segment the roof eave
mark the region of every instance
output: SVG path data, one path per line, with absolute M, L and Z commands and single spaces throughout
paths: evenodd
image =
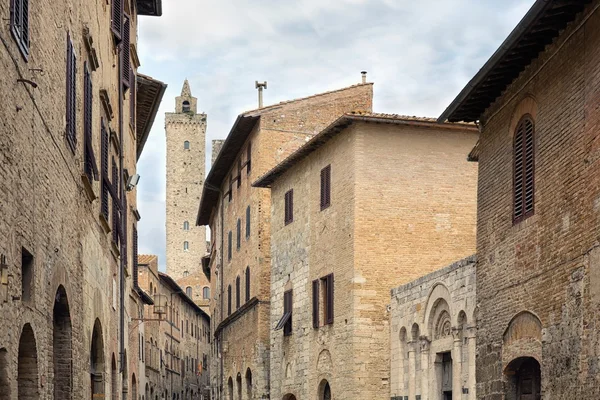
M 162 16 L 162 0 L 137 0 L 137 5 L 138 15 L 153 16 L 158 16 L 156 17 Z
M 136 154 L 138 161 L 148 138 L 164 94 L 168 85 L 164 83 L 146 75 L 138 74 L 136 79 L 138 91 L 137 97 L 138 101 L 144 90 L 148 90 L 148 96 L 151 103 L 149 108 L 146 108 L 145 114 L 140 104 L 136 104 L 136 125 L 137 145 Z M 145 121 L 141 127 L 137 125 L 138 121 Z M 151 85 L 155 91 L 155 93 L 151 93 Z

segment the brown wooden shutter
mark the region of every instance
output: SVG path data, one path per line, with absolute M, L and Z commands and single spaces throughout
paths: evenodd
M 128 244 L 127 237 L 127 211 L 128 207 L 127 196 L 123 193 L 122 207 L 120 215 L 120 218 L 122 218 L 122 222 L 119 227 L 122 231 L 122 237 L 120 238 L 121 248 L 121 258 L 122 256 L 126 267 L 128 264 L 128 252 L 127 248 Z
M 284 293 L 284 314 L 290 314 L 286 321 L 283 327 L 284 332 L 284 336 L 291 335 L 292 331 L 293 309 L 293 291 L 290 289 Z
M 67 53 L 66 84 L 66 139 L 72 151 L 75 152 L 76 144 L 77 140 L 76 135 L 76 56 L 74 47 L 69 34 L 67 35 Z
M 293 222 L 294 218 L 293 213 L 293 189 L 291 189 L 290 192 L 290 204 L 289 217 L 289 221 L 292 222 Z
M 93 91 L 91 75 L 86 62 L 84 65 L 84 145 L 85 149 L 84 154 L 84 171 L 87 176 L 89 181 L 91 182 L 92 178 L 97 181 L 99 180 L 98 174 L 98 170 L 93 149 L 92 127 L 93 127 L 92 113 L 93 107 Z
M 29 17 L 28 19 L 29 13 L 29 0 L 20 0 L 21 6 L 21 43 L 24 48 L 25 53 L 28 54 L 29 52 Z
M 284 203 L 284 221 L 286 225 L 292 222 L 293 222 L 293 189 L 291 189 L 285 194 Z
M 247 152 L 247 163 L 246 161 L 247 167 L 247 174 L 250 174 L 251 170 L 251 142 L 248 143 Z
M 134 288 L 139 288 L 138 275 L 139 266 L 138 265 L 138 235 L 137 230 L 135 225 L 134 224 L 132 233 L 133 235 L 133 242 L 132 247 L 133 255 L 132 253 L 133 263 L 133 280 Z
M 247 239 L 250 237 L 251 231 L 250 209 L 250 206 L 248 206 L 246 210 L 246 237 Z
M 246 302 L 250 300 L 250 270 L 249 265 L 246 269 L 245 280 L 245 300 Z
M 334 321 L 334 278 L 332 273 L 325 278 L 326 284 L 326 324 L 332 324 Z
M 320 205 L 322 211 L 324 209 L 330 206 L 330 176 L 331 166 L 329 165 L 321 170 L 321 188 Z
M 237 188 L 240 188 L 241 186 L 241 181 L 242 165 L 242 161 L 240 157 L 238 160 L 238 169 L 237 184 Z
M 321 280 L 317 279 L 312 281 L 312 310 L 313 324 L 313 328 L 319 328 L 319 291 L 320 287 L 319 286 L 320 281 Z
M 111 19 L 111 29 L 115 38 L 117 39 L 117 42 L 120 42 L 122 38 L 123 20 L 123 0 L 112 0 Z
M 124 17 L 123 24 L 122 50 L 121 55 L 122 66 L 121 70 L 122 76 L 122 82 L 125 89 L 129 88 L 131 84 L 130 80 L 131 76 L 130 48 L 130 20 L 129 16 L 125 15 Z
M 238 218 L 237 222 L 236 231 L 236 249 L 239 250 L 241 246 L 241 219 Z
M 231 313 L 232 294 L 231 289 L 231 285 L 228 285 L 228 315 L 232 314 Z
M 109 204 L 108 200 L 109 192 L 109 185 L 110 183 L 108 174 L 109 154 L 109 135 L 104 122 L 104 119 L 102 119 L 101 124 L 101 212 L 107 222 L 109 218 L 108 214 L 109 212 Z
M 513 217 L 514 222 L 518 222 L 533 214 L 534 208 L 534 186 L 535 148 L 534 125 L 532 120 L 527 116 L 520 121 L 515 132 L 514 139 L 514 158 L 513 195 L 514 210 Z
M 237 276 L 236 281 L 236 309 L 239 309 L 240 305 L 241 295 L 241 283 L 240 278 L 241 277 Z
M 113 156 L 112 161 L 112 179 L 111 183 L 112 205 L 112 216 L 113 242 L 117 245 L 119 242 L 119 220 L 118 199 L 115 195 L 116 189 L 118 186 L 118 169 L 116 161 Z
M 136 128 L 135 124 L 136 110 L 135 104 L 136 104 L 136 94 L 137 89 L 136 82 L 136 77 L 132 68 L 130 71 L 130 121 L 131 125 L 134 130 L 134 134 Z

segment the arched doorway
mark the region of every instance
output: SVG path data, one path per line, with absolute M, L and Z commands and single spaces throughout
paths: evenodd
M 37 348 L 33 330 L 30 324 L 25 324 L 20 337 L 18 359 L 18 400 L 34 400 L 39 399 L 37 353 Z
M 331 390 L 330 385 L 327 380 L 323 379 L 319 385 L 319 394 L 318 399 L 321 400 L 331 400 Z
M 233 380 L 230 376 L 229 378 L 228 383 L 228 399 L 230 400 L 234 400 L 234 391 Z
M 91 389 L 91 398 L 94 399 L 101 398 L 105 392 L 104 380 L 105 366 L 105 361 L 104 357 L 102 329 L 100 322 L 97 318 L 94 325 L 94 326 L 91 344 L 90 357 L 90 367 Z
M 252 400 L 252 373 L 250 369 L 251 368 L 248 368 L 245 375 L 246 385 L 246 396 L 248 400 Z
M 68 299 L 64 287 L 60 285 L 54 298 L 53 317 L 53 357 L 54 379 L 54 399 L 70 399 L 72 396 L 72 327 Z
M 237 389 L 238 397 L 237 395 L 238 400 L 242 400 L 242 380 L 241 375 L 239 372 L 236 379 Z
M 116 399 L 117 399 L 118 391 L 118 383 L 117 385 L 118 375 L 117 366 L 115 354 L 113 352 L 111 359 L 111 398 Z
M 534 357 L 521 357 L 512 361 L 506 368 L 505 373 L 508 377 L 508 381 L 506 395 L 507 400 L 541 400 L 541 370 L 539 362 Z
M 132 394 L 131 399 L 134 400 L 138 400 L 137 386 L 137 382 L 135 374 L 132 374 L 131 385 L 131 392 Z
M 0 400 L 10 400 L 11 396 L 10 395 L 10 386 L 8 380 L 8 351 L 4 348 L 0 348 Z
M 283 400 L 296 400 L 296 397 L 292 394 L 286 394 L 283 398 Z

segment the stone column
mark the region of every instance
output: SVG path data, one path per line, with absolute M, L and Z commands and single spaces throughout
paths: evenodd
M 461 328 L 453 328 L 452 333 L 453 338 L 452 361 L 452 389 L 453 397 L 458 399 L 462 398 L 462 347 Z
M 430 341 L 425 337 L 420 337 L 421 363 L 421 400 L 429 400 L 429 390 L 430 385 L 429 378 L 430 373 L 431 365 L 429 357 Z
M 408 371 L 409 375 L 408 384 L 408 393 L 409 399 L 414 399 L 416 395 L 416 361 L 415 357 L 416 345 L 417 345 L 416 341 L 408 341 Z
M 468 399 L 476 399 L 476 326 L 469 326 L 466 331 L 467 332 L 468 346 L 468 379 L 467 386 L 469 391 L 468 396 L 465 397 Z

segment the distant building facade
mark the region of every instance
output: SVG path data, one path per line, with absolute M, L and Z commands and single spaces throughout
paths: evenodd
M 247 399 L 261 399 L 270 397 L 269 381 L 273 382 L 269 369 L 270 339 L 271 256 L 270 251 L 270 195 L 268 190 L 252 187 L 251 183 L 290 154 L 343 113 L 354 110 L 372 110 L 372 84 L 361 84 L 352 87 L 258 109 L 240 115 L 222 146 L 215 145 L 215 160 L 205 182 L 197 220 L 198 225 L 209 225 L 211 230 L 210 256 L 207 261 L 207 271 L 211 277 L 213 305 L 211 310 L 214 341 L 211 385 L 216 399 L 242 398 Z
M 390 303 L 390 288 L 411 281 L 474 252 L 475 244 L 477 165 L 467 162 L 466 156 L 477 140 L 478 132 L 472 124 L 438 124 L 432 119 L 368 113 L 348 113 L 342 115 L 290 156 L 261 177 L 254 185 L 271 188 L 271 267 L 270 360 L 271 398 L 298 399 L 363 398 L 383 399 L 399 393 L 390 390 L 390 319 L 386 308 Z
M 454 121 L 479 121 L 481 128 L 480 142 L 470 156 L 479 160 L 478 220 L 477 235 L 477 396 L 483 399 L 596 399 L 600 397 L 599 353 L 600 253 L 598 246 L 600 226 L 600 143 L 598 134 L 600 123 L 600 11 L 600 1 L 540 1 L 535 3 L 513 32 L 439 119 Z
M 0 29 L 0 63 L 2 67 L 0 117 L 0 307 L 0 400 L 131 398 L 139 393 L 138 343 L 131 340 L 129 318 L 145 302 L 131 278 L 135 265 L 136 228 L 138 218 L 136 188 L 128 185 L 128 177 L 136 175 L 137 165 L 166 86 L 161 82 L 138 73 L 137 38 L 139 18 L 162 13 L 160 0 L 115 1 L 97 2 L 79 1 L 42 3 L 26 0 L 0 2 L 3 23 Z
M 390 318 L 391 370 L 391 400 L 415 399 L 418 395 L 422 400 L 476 399 L 476 382 L 475 369 L 476 347 L 476 328 L 474 316 L 476 304 L 476 256 L 470 256 L 399 287 L 392 289 Z

